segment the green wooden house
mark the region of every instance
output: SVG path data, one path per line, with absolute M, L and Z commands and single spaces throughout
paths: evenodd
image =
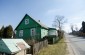
M 43 37 L 48 35 L 48 27 L 44 25 L 39 21 L 37 21 L 28 15 L 26 14 L 18 25 L 15 29 L 15 38 L 21 38 L 26 39 L 30 39 L 35 38 L 33 39 L 39 40 L 43 38 Z

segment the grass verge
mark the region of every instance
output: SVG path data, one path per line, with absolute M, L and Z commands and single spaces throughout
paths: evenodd
M 59 42 L 52 45 L 48 45 L 48 46 L 44 48 L 39 51 L 38 55 L 65 55 L 66 53 L 66 46 L 67 48 L 65 41 L 63 37 Z

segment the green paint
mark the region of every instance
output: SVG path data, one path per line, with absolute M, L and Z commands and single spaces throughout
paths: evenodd
M 41 38 L 43 38 L 43 37 L 48 35 L 48 30 L 44 29 L 41 29 Z
M 40 25 L 42 24 L 36 21 L 32 18 L 26 14 L 22 20 L 16 28 L 15 31 L 16 29 L 16 38 L 18 38 L 29 39 L 33 38 L 37 40 L 39 40 L 48 34 L 48 32 L 47 27 L 44 27 L 44 25 Z M 34 28 L 35 28 L 36 35 L 35 36 L 31 36 L 31 29 Z M 19 37 L 19 31 L 22 30 L 23 30 L 23 37 Z M 29 19 L 29 22 L 26 26 L 25 22 L 26 19 Z

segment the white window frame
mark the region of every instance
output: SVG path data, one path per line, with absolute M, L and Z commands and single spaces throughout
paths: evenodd
M 19 37 L 23 37 L 23 30 L 20 30 L 19 33 Z
M 25 25 L 29 24 L 29 19 L 25 19 Z
M 31 30 L 31 36 L 35 36 L 36 34 L 36 29 L 35 28 L 31 28 L 30 32 Z

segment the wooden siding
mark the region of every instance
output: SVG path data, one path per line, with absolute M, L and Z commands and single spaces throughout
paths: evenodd
M 48 35 L 48 30 L 42 28 L 41 31 L 41 38 L 42 38 Z
M 44 28 L 39 24 L 37 23 L 39 22 L 37 22 L 33 19 L 30 17 L 26 15 L 19 24 L 15 30 L 16 30 L 16 36 L 15 34 L 16 38 L 18 38 L 29 39 L 34 38 L 38 40 L 39 40 L 48 34 L 48 30 L 45 28 Z M 31 35 L 31 28 L 35 28 L 36 30 L 36 34 L 33 38 Z M 23 30 L 23 36 L 21 37 L 19 37 L 19 31 L 22 30 Z M 29 23 L 28 21 L 29 24 L 25 24 L 25 19 L 29 19 Z
M 41 33 L 40 35 L 41 31 L 40 33 L 40 27 L 42 27 L 38 24 L 28 16 L 27 15 L 17 28 L 16 31 L 16 38 L 31 39 L 32 38 L 31 35 L 30 31 L 31 33 L 30 29 L 33 28 L 37 29 L 36 30 L 36 37 L 37 35 L 36 39 L 40 39 Z M 23 30 L 23 37 L 19 37 L 19 31 L 22 30 Z M 29 19 L 29 24 L 26 25 L 25 23 L 25 19 Z
M 22 22 L 18 27 L 17 29 L 23 29 L 36 27 L 40 27 L 40 25 L 39 25 L 33 20 L 28 16 L 26 16 L 24 20 Z M 26 25 L 25 23 L 25 19 L 29 19 L 29 24 Z

